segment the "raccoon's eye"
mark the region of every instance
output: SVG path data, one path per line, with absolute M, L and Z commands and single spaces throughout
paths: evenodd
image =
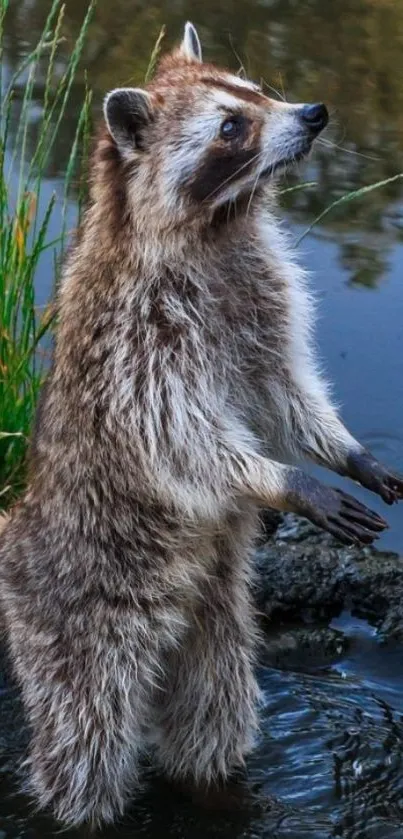
M 241 134 L 244 124 L 244 118 L 241 116 L 235 116 L 237 115 L 225 119 L 221 126 L 220 133 L 222 138 L 226 140 L 231 140 L 237 137 Z

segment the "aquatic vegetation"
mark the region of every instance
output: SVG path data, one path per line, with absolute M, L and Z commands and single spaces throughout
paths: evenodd
M 34 50 L 27 55 L 10 78 L 0 69 L 0 96 L 1 110 L 0 133 L 0 505 L 8 504 L 21 488 L 24 480 L 24 461 L 29 433 L 46 363 L 43 344 L 55 316 L 50 302 L 42 311 L 36 304 L 35 282 L 43 254 L 50 249 L 55 256 L 55 280 L 58 273 L 58 261 L 63 251 L 68 233 L 66 229 L 66 208 L 73 181 L 78 182 L 79 205 L 83 197 L 84 181 L 80 179 L 80 170 L 85 160 L 89 131 L 91 92 L 85 89 L 74 138 L 69 154 L 63 189 L 60 233 L 56 240 L 49 241 L 50 223 L 57 201 L 54 193 L 47 202 L 42 199 L 41 190 L 51 152 L 61 132 L 65 113 L 94 5 L 90 3 L 80 31 L 67 63 L 61 72 L 58 60 L 58 48 L 62 39 L 64 9 L 61 0 L 53 0 L 42 34 Z M 3 50 L 8 0 L 0 0 L 0 68 Z M 41 90 L 41 118 L 35 122 L 33 113 L 37 108 L 37 85 Z M 27 154 L 28 138 L 30 150 Z

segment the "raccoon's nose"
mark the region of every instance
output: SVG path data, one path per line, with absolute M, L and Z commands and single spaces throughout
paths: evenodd
M 322 102 L 318 104 L 306 105 L 302 107 L 300 114 L 302 119 L 312 132 L 319 133 L 319 131 L 323 130 L 327 124 L 329 118 L 327 108 Z

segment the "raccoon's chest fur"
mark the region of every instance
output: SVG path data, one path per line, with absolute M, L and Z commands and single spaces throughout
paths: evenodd
M 260 440 L 265 439 L 267 445 L 272 438 L 276 451 L 279 419 L 283 414 L 284 395 L 295 372 L 306 352 L 306 337 L 304 330 L 310 330 L 303 275 L 287 248 L 287 241 L 273 224 L 269 228 L 263 223 L 262 235 L 242 235 L 223 249 L 216 283 L 217 289 L 210 300 L 211 312 L 204 318 L 216 331 L 219 362 L 216 366 L 217 378 L 225 381 L 227 403 Z
M 233 265 L 227 284 L 227 292 L 221 304 L 221 312 L 229 345 L 232 349 L 235 366 L 246 379 L 256 376 L 264 369 L 264 375 L 277 370 L 287 336 L 288 308 L 286 294 L 282 281 L 274 275 L 270 276 L 268 267 L 254 260 L 246 260 L 239 265 Z
M 220 278 L 221 292 L 214 301 L 216 325 L 223 357 L 226 365 L 226 375 L 230 393 L 237 400 L 257 399 L 261 388 L 267 394 L 268 387 L 277 380 L 284 377 L 287 366 L 290 335 L 290 295 L 286 280 L 279 269 L 254 248 L 239 249 L 231 255 Z

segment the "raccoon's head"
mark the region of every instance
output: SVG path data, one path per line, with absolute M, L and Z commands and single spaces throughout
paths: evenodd
M 322 104 L 292 104 L 267 98 L 258 85 L 203 62 L 199 38 L 193 25 L 187 22 L 181 46 L 163 59 L 152 82 L 146 89 L 126 88 L 113 90 L 105 97 L 104 114 L 110 139 L 121 162 L 125 174 L 127 199 L 137 219 L 169 228 L 196 218 L 209 218 L 218 208 L 243 196 L 260 195 L 262 184 L 267 184 L 279 172 L 307 155 L 315 138 L 328 122 L 327 108 Z

